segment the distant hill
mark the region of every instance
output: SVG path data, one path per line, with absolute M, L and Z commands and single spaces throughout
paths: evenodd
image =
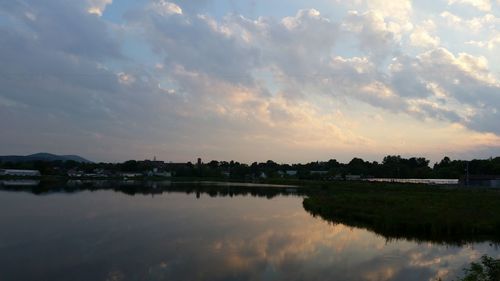
M 58 155 L 47 153 L 37 153 L 32 155 L 22 156 L 13 155 L 7 156 L 0 156 L 0 162 L 11 162 L 16 163 L 20 162 L 43 161 L 70 161 L 70 160 L 83 163 L 92 163 L 92 162 L 82 157 L 75 155 Z

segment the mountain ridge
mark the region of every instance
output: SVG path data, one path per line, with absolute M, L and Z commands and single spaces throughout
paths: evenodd
M 17 163 L 21 162 L 40 161 L 74 161 L 82 163 L 93 163 L 89 160 L 77 155 L 59 155 L 43 152 L 22 156 L 23 155 L 8 155 L 0 156 L 0 162 L 10 162 Z

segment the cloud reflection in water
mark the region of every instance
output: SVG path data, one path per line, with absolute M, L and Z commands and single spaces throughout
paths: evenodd
M 302 207 L 302 198 L 279 196 L 272 199 L 242 196 L 220 198 L 203 195 L 197 200 L 195 194 L 174 193 L 151 196 L 132 196 L 106 191 L 77 193 L 72 195 L 54 194 L 47 196 L 4 192 L 0 192 L 0 225 L 0 277 L 4 280 L 107 280 L 309 280 L 433 280 L 437 277 L 454 278 L 463 266 L 484 254 L 499 255 L 499 251 L 486 243 L 469 245 L 462 247 L 437 245 L 400 240 L 389 241 L 368 231 L 337 224 L 333 225 L 309 215 Z

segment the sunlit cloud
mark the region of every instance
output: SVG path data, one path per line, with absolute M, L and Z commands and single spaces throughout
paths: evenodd
M 499 44 L 499 2 L 462 0 L 442 1 L 423 10 L 421 3 L 412 1 L 332 1 L 327 4 L 304 2 L 301 9 L 278 11 L 268 3 L 258 0 L 254 9 L 242 4 L 241 9 L 206 1 L 138 1 L 134 5 L 108 0 L 67 1 L 51 0 L 44 4 L 32 0 L 0 4 L 0 13 L 8 20 L 0 22 L 0 58 L 2 62 L 0 81 L 4 90 L 0 94 L 1 115 L 0 129 L 9 129 L 11 136 L 1 139 L 2 145 L 20 153 L 54 150 L 75 154 L 80 142 L 96 147 L 86 149 L 89 158 L 104 160 L 123 160 L 152 154 L 175 161 L 183 161 L 200 156 L 221 159 L 231 158 L 249 162 L 274 158 L 279 161 L 306 161 L 338 155 L 344 162 L 355 154 L 376 160 L 385 153 L 424 154 L 436 159 L 445 155 L 433 147 L 443 147 L 457 155 L 497 154 L 500 79 L 496 50 Z M 37 144 L 21 143 L 14 140 L 21 138 L 33 138 L 36 131 L 41 141 Z M 66 139 L 65 145 L 54 147 L 55 139 Z M 41 127 L 54 128 L 52 133 L 41 133 Z M 393 140 L 387 140 L 388 128 L 392 128 Z M 15 129 L 6 120 L 18 120 Z M 118 149 L 108 149 L 115 142 Z
M 448 3 L 451 5 L 456 4 L 469 5 L 476 8 L 481 11 L 487 12 L 491 10 L 491 0 L 448 0 Z
M 107 5 L 113 4 L 112 3 L 113 0 L 88 0 L 89 4 L 88 10 L 87 11 L 92 14 L 95 14 L 101 17 Z

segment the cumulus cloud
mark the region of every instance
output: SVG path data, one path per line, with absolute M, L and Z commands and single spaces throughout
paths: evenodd
M 395 79 L 396 86 L 400 78 L 404 83 L 410 74 L 414 79 L 421 81 L 420 86 L 427 85 L 427 91 L 423 91 L 429 98 L 432 94 L 438 103 L 429 107 L 428 100 L 423 111 L 434 116 L 440 116 L 454 122 L 461 122 L 473 129 L 500 133 L 500 127 L 492 123 L 478 122 L 484 118 L 496 118 L 496 110 L 500 104 L 500 97 L 496 94 L 500 89 L 499 83 L 491 73 L 485 57 L 476 57 L 466 53 L 462 53 L 456 56 L 444 48 L 439 48 L 421 54 L 414 59 L 404 61 L 395 71 L 397 78 L 402 71 L 407 71 L 407 75 Z M 416 96 L 417 85 L 410 84 L 406 91 L 404 87 L 399 87 L 400 92 L 409 96 Z M 440 110 L 439 104 L 446 107 L 437 115 L 433 111 Z
M 89 5 L 87 11 L 92 14 L 96 14 L 97 15 L 102 16 L 103 13 L 107 5 L 113 4 L 112 3 L 113 0 L 87 0 Z
M 449 0 L 448 3 L 449 5 L 458 4 L 464 4 L 469 5 L 481 11 L 487 12 L 491 10 L 491 1 L 489 0 Z
M 438 46 L 440 42 L 439 38 L 432 36 L 426 31 L 422 29 L 418 28 L 411 34 L 410 38 L 411 44 L 418 47 L 422 47 L 426 48 L 431 47 L 436 47 Z
M 492 50 L 496 48 L 496 47 L 500 45 L 500 33 L 495 33 L 495 34 L 491 36 L 492 37 L 485 41 L 476 41 L 474 40 L 468 41 L 465 43 L 471 45 L 476 46 L 482 48 L 487 48 L 485 49 Z
M 500 23 L 500 19 L 492 14 L 486 14 L 481 17 L 474 17 L 470 19 L 465 19 L 459 16 L 448 11 L 444 11 L 439 15 L 446 20 L 447 24 L 451 27 L 456 28 L 469 29 L 475 32 L 482 31 L 496 31 Z
M 170 12 L 166 18 L 163 13 L 157 14 L 157 10 L 148 10 L 133 16 L 131 20 L 143 29 L 155 52 L 164 58 L 163 64 L 168 69 L 174 69 L 176 65 L 180 65 L 188 71 L 207 73 L 220 79 L 244 83 L 252 83 L 251 71 L 259 65 L 259 52 L 251 45 L 247 43 L 241 34 L 230 34 L 230 23 L 218 23 L 208 16 L 200 15 L 189 16 Z
M 161 15 L 166 16 L 170 15 L 179 14 L 179 15 L 183 13 L 181 8 L 176 4 L 171 2 L 163 1 L 165 0 L 159 0 L 161 1 L 156 1 L 151 5 L 151 9 L 153 9 L 153 10 Z
M 119 43 L 115 40 L 107 25 L 104 21 L 97 19 L 86 11 L 87 8 L 84 3 L 72 3 L 65 1 L 52 0 L 43 3 L 36 1 L 27 5 L 23 2 L 8 2 L 8 4 L 1 4 L 0 9 L 10 17 L 14 23 L 13 27 L 3 27 L 5 33 L 9 33 L 8 39 L 4 39 L 7 44 L 15 42 L 23 44 L 27 47 L 34 47 L 35 44 L 40 49 L 49 51 L 53 53 L 60 52 L 78 57 L 97 58 L 117 58 L 121 55 Z M 5 52 L 14 52 L 18 56 L 22 55 L 16 49 L 10 48 L 6 48 Z M 20 42 L 10 36 L 22 37 L 31 42 Z M 35 62 L 32 66 L 37 67 Z
M 151 153 L 152 148 L 183 157 L 194 152 L 192 147 L 199 147 L 198 154 L 208 150 L 215 159 L 219 155 L 239 154 L 248 147 L 269 145 L 269 153 L 275 153 L 279 148 L 311 151 L 315 149 L 356 151 L 359 146 L 373 148 L 380 140 L 380 135 L 363 133 L 370 126 L 360 125 L 359 116 L 346 114 L 343 108 L 352 103 L 373 115 L 405 116 L 415 124 L 428 121 L 459 125 L 470 130 L 498 135 L 499 81 L 489 56 L 445 49 L 447 37 L 433 20 L 446 21 L 455 26 L 461 25 L 471 30 L 491 30 L 491 36 L 469 40 L 468 44 L 492 50 L 498 44 L 494 31 L 499 19 L 490 14 L 467 20 L 449 12 L 438 12 L 434 18 L 413 22 L 414 8 L 410 1 L 358 1 L 337 3 L 351 10 L 337 18 L 317 8 L 302 9 L 285 16 L 249 16 L 236 13 L 216 14 L 209 12 L 210 1 L 150 1 L 124 15 L 125 20 L 119 24 L 107 22 L 103 13 L 119 3 L 109 0 L 67 1 L 61 0 L 0 2 L 0 13 L 8 17 L 7 23 L 0 22 L 0 85 L 0 104 L 4 120 L 15 118 L 24 120 L 20 127 L 29 132 L 29 121 L 37 120 L 39 127 L 62 128 L 66 132 L 100 145 L 105 153 L 118 139 L 124 151 L 131 147 L 140 155 Z M 53 140 L 65 133 L 60 131 L 45 136 L 45 140 Z M 137 56 L 129 56 L 129 52 L 144 52 Z M 7 128 L 8 122 L 2 121 L 0 127 Z M 248 153 L 248 158 L 255 154 L 256 148 Z M 20 130 L 12 135 L 23 135 Z M 42 129 L 32 133 L 42 134 Z
M 351 11 L 349 15 L 346 19 L 343 26 L 349 32 L 357 33 L 360 41 L 360 47 L 365 51 L 376 57 L 384 57 L 390 54 L 399 38 L 399 25 L 394 30 L 394 26 L 387 24 L 384 18 L 380 13 L 374 12 L 368 12 L 361 14 L 355 11 Z
M 351 9 L 360 10 L 365 12 L 370 11 L 380 14 L 382 17 L 394 20 L 405 24 L 410 23 L 410 19 L 413 12 L 412 2 L 409 0 L 396 1 L 376 0 L 369 0 L 347 1 L 336 0 L 336 2 L 342 5 L 345 5 Z

